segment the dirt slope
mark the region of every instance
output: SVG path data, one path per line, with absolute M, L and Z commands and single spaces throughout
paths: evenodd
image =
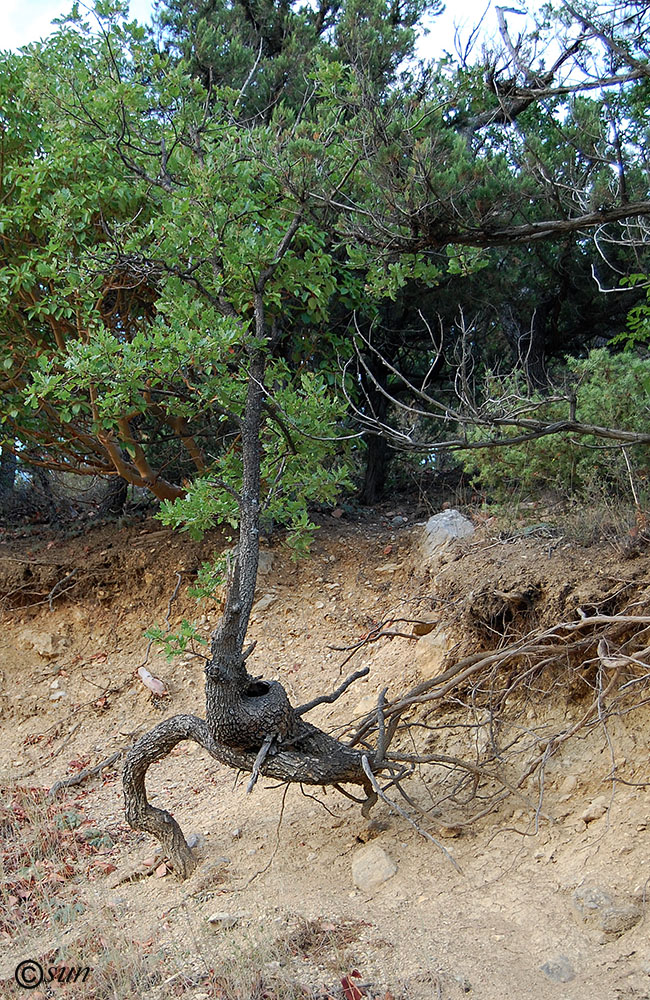
M 355 804 L 337 795 L 257 786 L 253 794 L 194 746 L 182 746 L 149 773 L 148 795 L 176 815 L 187 835 L 195 832 L 202 863 L 192 879 L 180 885 L 156 855 L 153 840 L 130 830 L 123 821 L 118 762 L 66 791 L 48 808 L 37 791 L 108 758 L 169 714 L 202 712 L 202 660 L 189 654 L 169 664 L 152 649 L 146 667 L 164 681 L 170 694 L 156 703 L 136 675 L 147 653 L 146 624 L 198 617 L 187 591 L 201 560 L 226 543 L 218 534 L 196 545 L 150 521 L 119 530 L 106 526 L 65 542 L 49 537 L 14 539 L 0 546 L 0 588 L 5 608 L 0 626 L 0 772 L 5 789 L 3 887 L 0 893 L 0 981 L 7 996 L 25 996 L 12 979 L 18 962 L 36 957 L 45 966 L 91 966 L 86 984 L 39 986 L 31 996 L 162 997 L 287 1000 L 304 996 L 381 1000 L 475 997 L 481 1000 L 583 1000 L 650 997 L 650 941 L 644 901 L 650 885 L 648 711 L 643 706 L 566 745 L 546 768 L 544 808 L 539 816 L 524 803 L 509 800 L 495 813 L 467 828 L 439 815 L 431 828 L 463 873 L 382 802 L 367 825 Z M 278 541 L 270 542 L 258 593 L 267 607 L 254 614 L 249 635 L 259 643 L 249 669 L 282 680 L 295 704 L 338 686 L 345 653 L 329 647 L 349 645 L 385 619 L 444 616 L 452 654 L 458 656 L 493 645 L 495 636 L 570 619 L 578 607 L 610 613 L 646 598 L 650 558 L 607 545 L 586 550 L 553 532 L 515 530 L 505 539 L 484 523 L 471 538 L 455 544 L 432 570 L 421 564 L 415 545 L 419 529 L 410 522 L 395 527 L 393 510 L 360 523 L 326 517 L 311 559 L 295 564 Z M 335 704 L 313 713 L 317 724 L 335 728 L 366 710 L 384 685 L 394 697 L 423 678 L 416 639 L 397 638 L 362 647 L 341 673 L 367 663 L 371 673 Z M 354 885 L 351 863 L 368 842 L 380 846 L 398 867 L 394 875 L 370 893 Z M 579 692 L 531 704 L 529 718 L 579 715 Z M 43 852 L 34 846 L 39 822 L 56 831 L 57 843 Z M 216 601 L 198 610 L 207 637 L 219 614 Z M 428 788 L 415 776 L 411 795 L 426 809 Z M 125 881 L 143 860 L 150 873 Z M 611 782 L 613 760 L 622 781 Z

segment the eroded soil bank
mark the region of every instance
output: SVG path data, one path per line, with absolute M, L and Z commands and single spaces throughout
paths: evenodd
M 3 864 L 0 906 L 2 996 L 25 996 L 13 979 L 19 961 L 34 958 L 46 968 L 91 966 L 86 982 L 37 986 L 31 996 L 129 997 L 246 1000 L 315 997 L 427 1000 L 471 996 L 484 1000 L 583 1000 L 650 997 L 650 949 L 645 900 L 650 883 L 647 682 L 636 680 L 637 701 L 562 745 L 530 783 L 471 826 L 462 825 L 481 803 L 448 801 L 425 816 L 410 812 L 456 860 L 460 874 L 441 851 L 381 802 L 368 825 L 355 804 L 337 794 L 258 786 L 248 795 L 243 780 L 186 744 L 152 770 L 147 788 L 154 803 L 169 808 L 196 843 L 202 862 L 190 881 L 177 882 L 150 840 L 124 824 L 118 760 L 46 803 L 45 792 L 54 784 L 108 759 L 169 714 L 202 714 L 202 659 L 189 652 L 170 664 L 141 634 L 152 621 L 176 627 L 182 618 L 199 618 L 206 637 L 219 616 L 218 595 L 198 609 L 188 593 L 201 560 L 226 544 L 218 533 L 197 545 L 150 520 L 119 529 L 107 525 L 68 541 L 49 536 L 14 538 L 0 545 L 0 677 Z M 269 541 L 249 636 L 258 641 L 250 672 L 282 680 L 295 705 L 337 687 L 347 672 L 366 663 L 371 672 L 333 705 L 316 710 L 313 721 L 327 728 L 343 727 L 371 709 L 383 687 L 393 699 L 457 658 L 584 614 L 649 614 L 650 559 L 644 550 L 613 542 L 584 547 L 547 525 L 515 525 L 506 534 L 477 515 L 475 534 L 453 544 L 431 565 L 418 554 L 419 526 L 390 509 L 360 521 L 325 516 L 311 558 L 295 564 L 279 540 Z M 413 732 L 417 743 L 478 761 L 487 746 L 489 721 L 476 713 L 466 690 L 450 697 Z M 518 723 L 533 730 L 582 718 L 591 674 L 575 671 L 526 692 Z M 353 876 L 369 845 L 382 848 L 393 874 L 369 889 Z M 426 811 L 436 795 L 435 772 L 421 768 L 407 786 L 416 804 Z M 381 624 L 405 635 L 362 645 L 344 667 L 345 651 Z M 167 696 L 155 700 L 136 674 L 146 658 L 146 667 L 166 684 Z M 435 629 L 419 639 L 400 619 L 428 619 Z

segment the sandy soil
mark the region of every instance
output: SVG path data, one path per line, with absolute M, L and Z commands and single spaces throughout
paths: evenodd
M 534 814 L 538 788 L 526 788 L 527 801 L 509 799 L 490 815 L 465 828 L 459 805 L 422 822 L 458 862 L 460 874 L 439 849 L 381 802 L 368 825 L 355 804 L 335 794 L 258 786 L 247 796 L 245 783 L 192 745 L 183 745 L 149 772 L 148 795 L 174 813 L 186 833 L 196 834 L 201 864 L 191 879 L 180 884 L 155 855 L 155 842 L 128 829 L 122 813 L 119 761 L 56 798 L 58 811 L 72 811 L 100 835 L 93 847 L 69 857 L 69 872 L 37 884 L 23 871 L 32 892 L 79 904 L 56 921 L 46 906 L 28 919 L 29 898 L 15 895 L 16 876 L 5 853 L 28 829 L 5 818 L 4 912 L 15 920 L 0 926 L 3 996 L 25 996 L 12 977 L 20 960 L 94 967 L 86 984 L 38 986 L 31 996 L 172 997 L 276 1000 L 310 996 L 346 1000 L 450 1000 L 467 995 L 482 1000 L 585 1000 L 650 998 L 650 939 L 644 901 L 650 885 L 648 707 L 641 706 L 568 743 L 547 764 L 542 812 Z M 268 571 L 259 578 L 259 598 L 274 597 L 251 621 L 250 636 L 259 642 L 248 669 L 283 682 L 295 704 L 336 687 L 347 671 L 367 663 L 371 672 L 334 705 L 317 709 L 313 720 L 326 728 L 342 726 L 367 709 L 385 685 L 390 699 L 423 679 L 420 639 L 394 638 L 365 646 L 341 669 L 346 653 L 329 647 L 351 645 L 380 622 L 403 617 L 445 621 L 448 657 L 494 646 L 495 638 L 573 618 L 578 608 L 610 614 L 635 604 L 635 614 L 647 614 L 650 556 L 614 544 L 583 548 L 554 530 L 515 527 L 505 535 L 479 516 L 475 535 L 451 546 L 434 567 L 421 562 L 414 517 L 395 527 L 398 510 L 379 512 L 362 520 L 325 517 L 311 558 L 295 564 L 277 539 L 268 542 Z M 136 676 L 148 648 L 142 630 L 152 622 L 200 619 L 206 637 L 219 616 L 217 600 L 198 609 L 187 592 L 200 561 L 226 544 L 218 533 L 198 544 L 172 534 L 152 520 L 119 529 L 107 525 L 67 541 L 46 535 L 9 539 L 0 546 L 0 594 L 4 596 L 0 638 L 0 769 L 7 807 L 19 788 L 45 789 L 123 749 L 167 715 L 202 712 L 202 660 L 188 653 L 170 664 L 152 648 L 146 667 L 164 682 L 170 694 L 157 702 Z M 368 841 L 381 846 L 398 870 L 373 892 L 362 892 L 352 881 L 352 861 Z M 581 692 L 568 686 L 550 696 L 531 693 L 527 719 L 579 717 Z M 437 744 L 462 753 L 467 709 L 449 702 L 439 710 L 445 725 Z M 607 932 L 598 922 L 597 894 L 609 896 L 609 909 L 641 912 L 631 928 Z M 431 786 L 415 775 L 410 794 L 426 809 Z M 34 636 L 46 636 L 47 656 L 34 648 Z

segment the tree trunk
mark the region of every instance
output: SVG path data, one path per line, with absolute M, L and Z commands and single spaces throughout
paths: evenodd
M 17 462 L 16 454 L 5 445 L 0 449 L 0 508 L 4 507 L 9 500 L 13 492 L 14 487 Z
M 205 747 L 215 759 L 241 770 L 252 770 L 251 786 L 260 773 L 282 781 L 323 785 L 353 782 L 365 789 L 364 810 L 369 810 L 377 796 L 363 768 L 363 753 L 341 743 L 301 719 L 312 703 L 298 711 L 294 710 L 281 683 L 252 678 L 246 668 L 243 648 L 255 592 L 258 562 L 261 461 L 261 439 L 267 335 L 263 300 L 264 276 L 258 282 L 255 297 L 255 340 L 249 351 L 249 369 L 246 400 L 241 425 L 242 455 L 242 486 L 239 498 L 239 541 L 229 570 L 226 602 L 223 616 L 212 637 L 210 661 L 205 665 L 206 721 L 185 714 L 166 720 L 140 739 L 130 750 L 122 773 L 127 820 L 133 828 L 145 830 L 160 840 L 180 878 L 188 877 L 196 863 L 178 824 L 168 812 L 151 806 L 146 799 L 145 774 L 151 763 L 167 755 L 177 743 L 190 738 Z M 297 216 L 280 246 L 287 248 L 298 221 Z M 369 766 L 386 766 L 383 759 Z
M 391 456 L 389 452 L 387 441 L 380 435 L 368 434 L 366 438 L 365 472 L 364 480 L 359 497 L 361 505 L 372 506 L 383 497 L 388 469 Z
M 382 498 L 391 456 L 386 440 L 381 434 L 369 434 L 366 438 L 365 466 L 364 479 L 359 498 L 363 505 L 371 506 Z M 362 377 L 364 392 L 368 400 L 368 404 L 377 419 L 383 422 L 388 410 L 388 401 L 385 395 L 379 391 L 370 377 L 363 373 Z M 386 366 L 375 364 L 372 368 L 372 375 L 384 388 L 387 374 Z
M 105 492 L 99 505 L 98 512 L 98 517 L 118 517 L 122 515 L 127 501 L 128 493 L 128 482 L 121 477 L 115 476 L 108 480 Z

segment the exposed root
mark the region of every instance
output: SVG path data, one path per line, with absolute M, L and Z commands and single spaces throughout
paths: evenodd
M 512 795 L 533 814 L 535 829 L 543 816 L 544 776 L 549 761 L 569 740 L 601 727 L 609 748 L 613 777 L 617 777 L 614 750 L 606 722 L 613 716 L 647 704 L 650 685 L 650 616 L 630 614 L 588 614 L 578 608 L 578 618 L 544 629 L 535 630 L 495 649 L 466 656 L 440 674 L 390 702 L 380 696 L 378 706 L 353 728 L 349 726 L 350 746 L 377 746 L 372 773 L 376 773 L 384 765 L 407 764 L 418 773 L 434 810 L 448 813 L 445 825 L 467 826 L 488 814 Z M 531 727 L 524 715 L 532 704 L 541 704 L 556 692 L 564 699 L 571 689 L 577 701 L 592 692 L 578 718 L 561 729 L 540 723 Z M 457 709 L 464 705 L 470 718 L 466 728 L 475 733 L 474 760 L 459 754 L 441 752 L 440 733 L 457 731 Z M 402 775 L 390 783 L 409 801 L 400 784 Z M 455 721 L 441 721 L 452 705 Z M 393 751 L 386 748 L 395 737 L 398 745 Z M 529 796 L 531 781 L 534 785 L 532 802 Z M 471 811 L 473 801 L 480 807 Z
M 88 778 L 100 773 L 101 771 L 115 763 L 123 754 L 125 750 L 119 750 L 93 767 L 86 768 L 76 774 L 64 779 L 55 782 L 50 789 L 48 795 L 48 800 L 52 800 L 60 790 L 80 784 Z
M 288 745 L 272 745 L 271 739 L 265 753 L 243 750 L 220 743 L 214 737 L 207 723 L 196 716 L 179 715 L 164 721 L 138 740 L 128 753 L 123 772 L 123 782 L 127 822 L 135 829 L 143 830 L 156 837 L 171 860 L 174 870 L 182 878 L 187 878 L 195 868 L 196 862 L 178 824 L 168 811 L 155 808 L 147 800 L 145 784 L 146 772 L 151 764 L 167 756 L 178 743 L 184 740 L 191 740 L 201 745 L 216 760 L 236 769 L 264 775 L 281 781 L 318 785 L 349 783 L 360 785 L 368 792 L 368 781 L 362 765 L 360 752 L 348 747 L 307 723 L 299 721 L 300 731 Z M 367 809 L 371 804 L 369 795 L 363 803 Z

